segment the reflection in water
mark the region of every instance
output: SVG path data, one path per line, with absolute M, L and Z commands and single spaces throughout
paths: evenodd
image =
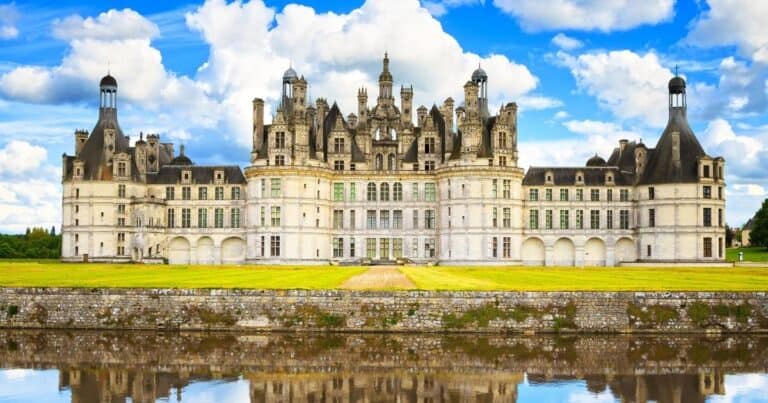
M 496 336 L 382 335 L 249 335 L 193 333 L 0 331 L 0 367 L 16 371 L 23 368 L 58 369 L 58 387 L 62 398 L 69 394 L 70 402 L 153 402 L 160 398 L 178 402 L 211 394 L 209 401 L 292 402 L 470 402 L 565 401 L 573 390 L 587 391 L 592 398 L 608 393 L 616 400 L 631 402 L 705 402 L 709 397 L 726 394 L 725 374 L 764 373 L 768 363 L 768 336 L 727 336 L 715 339 L 689 336 L 642 337 L 638 336 Z M 13 396 L 2 395 L 14 381 L 23 386 L 24 376 L 5 376 L 0 372 L 0 400 L 25 401 L 33 398 L 18 388 Z M 219 395 L 216 387 L 238 385 L 247 396 L 236 397 L 231 390 Z M 45 382 L 38 387 L 56 389 Z M 768 390 L 750 400 L 758 401 Z

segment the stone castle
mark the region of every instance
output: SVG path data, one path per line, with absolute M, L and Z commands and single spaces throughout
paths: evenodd
M 450 97 L 439 106 L 417 108 L 414 122 L 412 86 L 401 86 L 399 104 L 395 100 L 389 57 L 384 56 L 376 103 L 370 108 L 367 88 L 358 89 L 358 111 L 345 116 L 338 106 L 321 98 L 309 103 L 306 79 L 291 68 L 284 73 L 280 101 L 270 125 L 264 119 L 265 102 L 259 98 L 253 99 L 253 146 L 250 166 L 200 166 L 155 134 L 143 135 L 132 145 L 117 122 L 117 81 L 109 74 L 101 80 L 99 118 L 92 132 L 76 130 L 74 156 L 63 155 L 62 259 L 66 261 L 161 261 L 185 264 L 259 263 L 304 264 L 395 262 L 458 264 L 513 264 L 575 266 L 610 266 L 628 262 L 724 262 L 725 160 L 707 155 L 687 122 L 686 82 L 679 76 L 669 81 L 669 122 L 655 147 L 622 139 L 607 160 L 596 155 L 580 167 L 531 167 L 526 171 L 518 165 L 517 104 L 509 102 L 492 115 L 488 103 L 489 76 L 479 67 L 464 85 L 464 100 L 458 104 Z

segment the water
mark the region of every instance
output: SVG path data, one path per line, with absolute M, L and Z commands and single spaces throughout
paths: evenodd
M 181 333 L 0 330 L 0 402 L 282 402 L 365 403 L 512 402 L 768 402 L 768 336 L 571 336 L 385 335 Z

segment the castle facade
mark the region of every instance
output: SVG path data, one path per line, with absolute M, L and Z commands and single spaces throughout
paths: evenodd
M 143 135 L 132 145 L 117 122 L 117 81 L 108 75 L 101 80 L 99 118 L 92 132 L 76 130 L 74 156 L 63 155 L 62 259 L 66 261 L 168 261 L 173 264 L 288 263 L 315 264 L 405 261 L 419 263 L 572 266 L 611 266 L 626 262 L 724 262 L 725 160 L 707 155 L 687 122 L 686 81 L 676 76 L 669 83 L 669 121 L 655 148 L 622 139 L 607 160 L 596 155 L 580 167 L 531 167 L 526 171 L 518 165 L 517 104 L 509 102 L 492 115 L 488 104 L 488 75 L 479 67 L 464 86 L 464 100 L 458 104 L 449 97 L 439 106 L 413 108 L 413 87 L 400 86 L 399 104 L 394 97 L 394 80 L 385 54 L 376 101 L 371 108 L 367 88 L 358 89 L 358 111 L 345 116 L 338 106 L 321 98 L 309 103 L 306 80 L 291 68 L 283 75 L 281 101 L 270 124 L 265 123 L 263 99 L 253 99 L 253 146 L 250 166 L 200 166 L 154 134 Z

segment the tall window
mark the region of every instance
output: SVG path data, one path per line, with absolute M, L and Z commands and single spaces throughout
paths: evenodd
M 424 148 L 424 153 L 427 154 L 433 154 L 436 152 L 435 143 L 435 138 L 433 137 L 427 137 L 426 139 L 425 137 Z
M 396 169 L 395 155 L 394 154 L 390 154 L 388 155 L 387 164 L 387 169 L 391 171 Z
M 126 196 L 126 187 L 124 184 L 120 184 L 119 186 L 118 184 L 118 197 L 123 198 L 127 197 Z
M 590 210 L 590 229 L 599 229 L 600 227 L 600 211 L 598 210 Z
M 424 200 L 427 201 L 435 201 L 436 197 L 436 192 L 435 183 L 426 183 L 425 186 L 425 195 Z
M 231 189 L 231 199 L 234 200 L 240 200 L 241 194 L 241 190 L 239 186 L 236 186 Z
M 277 178 L 272 178 L 270 184 L 271 182 L 271 197 L 275 198 L 276 197 L 280 197 L 282 193 L 281 188 L 281 179 Z
M 349 200 L 351 201 L 355 201 L 356 199 L 356 185 L 353 181 L 351 184 L 350 182 L 350 187 Z
M 583 210 L 579 209 L 577 209 L 576 212 L 576 228 L 579 229 L 583 229 Z
M 333 257 L 335 258 L 339 258 L 343 257 L 343 238 L 339 237 L 333 239 Z
M 275 136 L 275 148 L 281 149 L 286 147 L 285 146 L 286 142 L 285 141 L 286 137 L 284 132 L 277 132 Z
M 648 226 L 651 227 L 655 227 L 655 210 L 654 208 L 650 208 L 648 212 Z
M 649 187 L 648 190 L 648 196 L 649 200 L 654 200 L 655 198 L 655 188 L 653 187 Z
M 271 236 L 270 239 L 270 255 L 274 257 L 282 255 L 281 254 L 281 240 L 280 236 Z
M 506 156 L 499 156 L 499 166 L 504 167 L 508 166 L 507 165 L 507 161 Z
M 366 238 L 366 257 L 370 259 L 372 259 L 376 257 L 376 238 Z
M 505 132 L 499 132 L 498 135 L 498 147 L 502 149 L 506 148 L 507 146 L 507 136 Z
M 510 258 L 511 256 L 511 238 L 509 237 L 503 237 L 503 241 L 502 256 L 504 258 Z
M 402 184 L 399 182 L 395 182 L 393 185 L 393 193 L 392 200 L 395 201 L 402 201 L 403 197 L 403 191 Z
M 349 243 L 349 256 L 353 258 L 356 257 L 356 251 L 355 238 L 350 238 Z
M 201 228 L 207 228 L 207 209 L 205 208 L 199 208 L 198 211 L 198 227 Z
M 356 228 L 356 212 L 353 208 L 353 210 L 350 210 L 349 219 L 349 228 L 354 229 Z
M 379 227 L 382 229 L 389 229 L 390 219 L 390 212 L 387 210 L 383 210 L 379 212 Z
M 375 169 L 380 171 L 383 170 L 383 158 L 382 154 L 377 154 L 375 157 Z
M 629 211 L 627 210 L 620 210 L 620 229 L 624 230 L 629 229 Z
M 578 201 L 582 201 L 584 200 L 583 193 L 583 189 L 576 189 L 576 200 Z
M 190 228 L 191 226 L 191 212 L 189 208 L 183 208 L 182 211 L 182 228 Z
M 609 229 L 613 229 L 613 210 L 607 210 L 606 213 L 606 228 Z
M 384 201 L 389 201 L 389 184 L 387 183 L 382 183 L 380 186 L 380 196 L 379 200 Z
M 272 206 L 270 211 L 271 217 L 271 226 L 275 227 L 281 225 L 281 210 L 280 206 Z
M 412 183 L 412 195 L 411 197 L 413 201 L 418 201 L 419 199 L 419 187 L 418 183 Z
M 370 201 L 376 201 L 377 199 L 377 191 L 375 183 L 371 182 L 367 184 L 367 200 Z
M 395 210 L 393 211 L 392 224 L 392 228 L 395 229 L 402 229 L 403 225 L 402 226 L 403 217 L 402 210 Z
M 711 208 L 706 207 L 708 208 L 703 208 L 703 226 L 708 227 L 712 226 L 712 219 Z
M 492 182 L 492 198 L 498 198 L 498 181 L 497 179 L 493 179 Z
M 342 183 L 334 183 L 333 186 L 333 193 L 334 201 L 343 201 L 344 199 L 344 184 Z
M 224 226 L 224 209 L 222 208 L 216 208 L 214 212 L 215 214 L 215 228 L 223 228 Z
M 498 225 L 498 211 L 497 207 L 493 207 L 492 212 L 492 225 L 495 229 Z
M 231 228 L 240 228 L 240 209 L 238 208 L 232 208 L 231 211 Z
M 435 211 L 430 209 L 426 210 L 425 211 L 425 228 L 428 229 L 434 229 L 435 227 Z
M 215 190 L 215 200 L 223 200 L 224 198 L 224 188 L 222 187 L 216 187 Z
M 553 211 L 549 209 L 545 211 L 545 228 L 548 229 L 553 229 Z
M 703 249 L 704 257 L 712 258 L 712 238 L 706 236 L 703 240 Z
M 403 256 L 403 239 L 401 238 L 394 238 L 392 239 L 393 257 L 395 258 L 399 258 Z
M 723 211 L 722 209 L 718 209 L 718 226 L 721 227 L 723 226 Z
M 553 199 L 553 191 L 551 188 L 545 190 L 545 200 L 548 201 L 552 201 Z
M 118 176 L 126 176 L 126 166 L 125 162 L 119 162 L 118 165 Z
M 189 187 L 182 187 L 182 200 L 191 200 L 191 188 Z
M 174 200 L 174 187 L 166 187 L 166 200 Z
M 591 201 L 599 201 L 600 199 L 600 193 L 599 189 L 591 189 L 590 193 L 590 197 Z
M 560 201 L 568 201 L 568 189 L 560 189 Z
M 167 227 L 170 228 L 174 228 L 175 226 L 175 212 L 173 208 L 169 208 L 167 211 Z
M 538 199 L 538 189 L 530 189 L 529 192 L 529 200 L 532 201 L 537 201 Z
M 198 190 L 198 199 L 201 200 L 207 200 L 207 187 L 200 187 Z
M 369 229 L 376 229 L 376 211 L 374 210 L 367 210 L 366 213 L 366 228 Z
M 337 153 L 344 153 L 345 143 L 345 142 L 344 138 L 335 138 L 334 141 L 334 152 Z
M 412 215 L 412 228 L 414 229 L 418 229 L 419 225 L 418 224 L 419 220 L 418 216 L 419 218 L 418 210 L 413 210 Z
M 502 223 L 504 228 L 510 228 L 511 226 L 511 209 L 507 207 L 506 207 L 504 208 L 503 209 L 503 216 Z
M 529 228 L 532 229 L 538 229 L 539 225 L 539 211 L 535 209 L 533 209 L 529 211 Z
M 266 225 L 265 220 L 265 206 L 261 206 L 260 209 L 260 224 L 263 228 Z
M 560 228 L 563 229 L 568 229 L 569 227 L 569 211 L 567 210 L 560 210 Z
M 503 198 L 506 199 L 510 199 L 511 197 L 511 180 L 506 179 L 504 180 L 503 181 Z
M 606 193 L 606 197 L 607 201 L 613 201 L 613 190 L 611 189 L 607 189 Z
M 711 186 L 703 186 L 703 197 L 706 199 L 711 199 Z
M 626 189 L 620 189 L 620 201 L 629 201 L 629 191 Z
M 492 256 L 493 258 L 497 258 L 498 256 L 498 239 L 497 237 L 493 237 L 492 240 Z

